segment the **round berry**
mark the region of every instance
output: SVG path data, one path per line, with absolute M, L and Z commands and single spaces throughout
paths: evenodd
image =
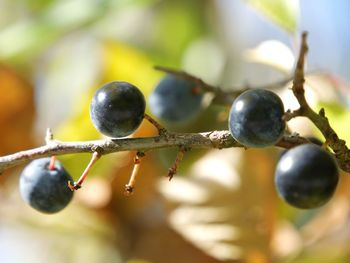
M 95 94 L 92 100 L 90 108 L 90 115 L 95 128 L 105 135 L 113 138 L 124 137 L 129 135 L 137 129 L 143 120 L 146 106 L 145 99 L 143 95 L 139 89 L 131 84 L 126 82 L 115 81 L 106 84 L 99 89 Z
M 255 147 L 259 148 L 273 145 L 278 142 L 283 135 L 285 128 L 285 122 L 282 118 L 284 114 L 284 107 L 280 98 L 274 93 L 270 91 L 261 89 L 254 89 L 243 92 L 236 98 L 232 105 L 229 116 L 229 129 L 233 137 L 240 143 L 248 147 Z
M 306 137 L 310 142 L 316 145 L 321 146 L 323 145 L 323 142 L 319 139 L 315 137 L 309 137 L 311 136 L 307 137 Z
M 296 147 L 289 150 L 282 156 L 277 165 L 275 176 L 275 182 L 278 193 L 286 202 L 295 207 L 307 209 L 310 208 L 315 208 L 323 205 L 331 198 L 336 188 L 339 178 L 338 168 L 335 160 L 330 154 L 319 146 L 312 144 L 305 144 Z
M 161 80 L 149 98 L 149 103 L 150 109 L 154 115 L 163 120 L 169 122 L 186 122 L 192 119 L 200 112 L 203 95 L 200 90 L 197 88 L 195 83 L 189 80 L 181 78 L 171 74 L 168 74 Z
M 20 179 L 20 184 L 19 186 L 21 195 L 25 202 L 38 211 L 45 213 L 55 213 L 61 210 L 67 206 L 73 197 L 73 192 L 69 189 L 68 184 L 69 181 L 73 181 L 71 177 L 62 166 L 59 161 L 55 161 L 54 169 L 49 169 L 50 158 L 41 158 L 43 159 L 38 159 L 31 162 L 27 165 L 21 174 Z
M 323 144 L 321 140 L 317 138 L 312 136 L 309 136 L 304 138 L 308 139 L 310 143 L 320 146 L 324 145 Z M 289 151 L 287 150 L 286 149 L 282 151 L 279 157 L 279 159 L 287 152 Z

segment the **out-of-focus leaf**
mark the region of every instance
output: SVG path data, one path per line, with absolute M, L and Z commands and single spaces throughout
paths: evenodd
M 282 42 L 275 40 L 268 40 L 261 43 L 255 48 L 246 50 L 244 54 L 246 58 L 249 62 L 258 63 L 271 66 L 276 69 L 286 74 L 290 74 L 294 66 L 295 60 L 294 55 L 290 48 Z
M 40 23 L 30 20 L 25 21 L 19 21 L 11 25 L 0 31 L 0 55 L 1 59 L 11 61 L 21 61 L 21 59 L 31 57 L 35 54 L 37 54 L 52 41 L 57 38 L 58 32 L 46 24 L 41 22 Z
M 138 87 L 146 97 L 146 99 L 159 80 L 161 73 L 153 69 L 154 64 L 152 62 L 144 53 L 132 47 L 125 44 L 114 42 L 105 42 L 103 50 L 103 63 L 102 78 L 104 82 L 107 82 L 116 80 L 127 81 Z
M 291 33 L 295 33 L 297 28 L 299 17 L 299 0 L 247 0 L 248 3 L 258 10 L 268 18 L 273 21 L 287 31 Z
M 22 2 L 26 9 L 30 10 L 31 12 L 35 12 L 37 13 L 45 10 L 57 0 L 24 0 L 20 2 Z
M 86 206 L 92 208 L 97 209 L 106 207 L 111 202 L 112 194 L 112 188 L 109 180 L 105 178 L 101 177 L 95 177 L 91 178 L 90 176 L 88 183 L 84 185 L 84 191 L 79 191 L 75 192 L 75 199 L 78 200 Z
M 350 133 L 349 135 L 350 127 L 350 113 L 348 108 L 346 108 L 338 103 L 334 102 L 332 103 L 328 102 L 320 102 L 318 106 L 319 109 L 324 107 L 326 115 L 329 120 L 330 124 L 332 127 L 336 132 L 340 138 L 348 142 L 350 142 Z
M 204 26 L 206 22 L 203 17 L 205 5 L 200 1 L 165 1 L 158 7 L 159 9 L 154 20 L 154 28 L 152 28 L 153 44 L 153 49 L 162 55 L 162 63 L 166 63 L 163 61 L 170 61 L 172 66 L 178 65 L 181 61 L 182 54 L 185 47 L 192 41 L 196 39 L 205 32 Z
M 170 184 L 165 180 L 160 183 L 159 190 L 170 204 L 168 219 L 170 226 L 194 245 L 209 255 L 219 260 L 246 260 L 243 262 L 269 262 L 269 249 L 268 244 L 271 239 L 274 222 L 274 197 L 271 193 L 271 182 L 268 175 L 273 169 L 269 155 L 259 151 L 250 150 L 243 156 L 241 150 L 231 151 L 212 151 L 195 163 L 187 178 L 175 177 Z M 251 162 L 255 164 L 253 168 Z
M 307 86 L 314 90 L 317 95 L 317 101 L 322 101 L 328 103 L 335 103 L 340 105 L 344 107 L 350 108 L 350 97 L 349 84 L 345 81 L 339 77 L 330 73 L 325 72 L 318 74 L 306 74 L 306 82 Z
M 102 262 L 111 263 L 116 263 L 123 262 L 114 241 L 118 239 L 118 230 L 121 224 L 117 220 L 109 221 L 106 212 L 95 213 L 81 207 L 81 204 L 74 199 L 70 205 L 59 213 L 50 215 L 40 213 L 29 206 L 20 199 L 19 192 L 14 190 L 14 186 L 11 184 L 11 193 L 6 198 L 2 195 L 2 204 L 0 207 L 1 219 L 0 238 L 0 253 L 7 262 L 15 262 L 42 263 L 51 262 L 55 263 L 64 262 L 70 262 L 81 263 L 85 262 L 98 263 Z
M 349 220 L 350 208 L 348 200 L 349 200 L 348 187 L 346 188 L 346 196 L 340 195 L 338 190 L 335 196 L 323 207 L 319 209 L 319 213 L 298 231 L 301 235 L 303 244 L 304 244 L 302 253 L 293 256 L 293 262 L 304 263 L 325 262 L 348 262 L 349 260 L 348 246 L 349 240 Z M 339 187 L 343 187 L 343 184 L 349 185 L 349 180 L 346 178 L 341 178 Z M 287 263 L 292 261 L 286 260 Z
M 64 0 L 62 1 L 55 1 L 43 12 L 32 17 L 29 16 L 21 20 L 19 20 L 9 25 L 0 31 L 0 57 L 4 60 L 20 62 L 37 55 L 44 49 L 64 34 L 72 30 L 80 27 L 92 22 L 100 16 L 106 8 L 106 4 L 102 4 L 98 2 L 91 0 L 86 1 L 82 0 L 72 1 Z
M 14 71 L 4 66 L 0 65 L 0 96 L 1 100 L 0 109 L 0 155 L 3 155 L 26 149 L 33 145 L 32 134 L 33 121 L 35 113 L 34 106 L 33 88 L 30 83 Z
M 349 261 L 349 257 L 348 253 L 344 247 L 336 248 L 337 247 L 330 248 L 326 246 L 321 246 L 321 247 L 314 249 L 310 249 L 310 251 L 305 252 L 298 257 L 293 257 L 290 259 L 285 260 L 287 261 L 280 261 L 283 263 L 291 263 L 289 262 L 298 263 L 331 263 L 329 262 L 336 263 L 344 263 Z
M 217 83 L 221 76 L 226 60 L 225 54 L 217 41 L 209 38 L 200 38 L 199 40 L 193 41 L 185 51 L 183 58 L 183 70 L 193 75 L 201 78 L 208 83 L 212 83 L 213 84 Z
M 36 82 L 38 116 L 37 121 L 37 127 L 42 134 L 48 126 L 54 130 L 60 125 L 62 121 L 66 121 L 73 113 L 89 111 L 89 104 L 88 100 L 92 97 L 91 90 L 101 75 L 102 61 L 102 45 L 98 41 L 87 34 L 82 33 L 78 33 L 62 39 L 45 54 L 36 68 L 35 76 Z M 91 139 L 96 137 L 96 133 L 89 132 L 91 129 L 84 129 L 84 133 L 79 132 L 71 133 L 69 139 L 74 140 L 74 137 L 81 139 Z M 81 123 L 77 123 L 75 127 L 81 127 Z
M 279 258 L 278 262 L 282 262 L 281 258 L 287 258 L 293 255 L 298 254 L 302 250 L 303 242 L 302 238 L 298 229 L 289 222 L 281 220 L 277 225 L 275 231 L 273 239 L 271 243 L 271 248 L 275 257 Z

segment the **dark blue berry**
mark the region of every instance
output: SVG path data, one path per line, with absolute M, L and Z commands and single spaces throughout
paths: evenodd
M 98 130 L 103 134 L 110 137 L 115 138 L 128 136 L 138 128 L 144 117 L 145 109 L 146 105 L 144 96 L 138 88 L 127 82 L 114 81 L 106 84 L 99 89 L 94 96 L 90 108 L 90 115 L 93 123 L 97 130 Z
M 279 194 L 286 202 L 295 207 L 307 209 L 321 206 L 327 202 L 332 196 L 336 188 L 339 178 L 338 168 L 335 160 L 330 154 L 319 146 L 312 144 L 306 144 L 295 147 L 289 150 L 282 156 L 277 165 L 275 176 L 275 183 Z
M 306 137 L 310 142 L 316 145 L 321 146 L 323 145 L 323 142 L 319 139 L 315 137 Z
M 231 108 L 229 116 L 229 129 L 233 137 L 240 143 L 248 147 L 264 147 L 273 145 L 278 142 L 283 135 L 285 128 L 285 122 L 282 118 L 284 114 L 284 107 L 280 98 L 274 93 L 270 91 L 259 89 L 254 89 L 244 92 L 235 99 Z
M 310 143 L 320 146 L 324 145 L 323 144 L 322 141 L 317 138 L 312 136 L 307 136 L 309 137 L 304 137 L 310 141 Z M 283 150 L 280 155 L 279 158 L 280 158 L 289 150 Z
M 27 165 L 21 174 L 20 179 L 20 193 L 25 202 L 38 211 L 45 213 L 55 213 L 61 210 L 67 206 L 73 197 L 73 193 L 68 186 L 68 181 L 73 181 L 71 177 L 58 161 L 55 162 L 54 169 L 49 170 L 50 158 L 41 158 L 33 161 Z
M 203 95 L 194 82 L 186 79 L 181 78 L 171 74 L 168 74 L 161 80 L 149 98 L 149 103 L 150 109 L 154 115 L 163 120 L 169 122 L 186 122 L 192 119 L 200 112 Z

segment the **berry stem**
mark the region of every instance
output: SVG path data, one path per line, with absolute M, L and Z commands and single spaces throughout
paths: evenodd
M 81 188 L 82 184 L 86 178 L 90 171 L 92 166 L 96 163 L 96 161 L 100 159 L 101 155 L 98 151 L 94 152 L 91 159 L 81 176 L 78 180 L 78 181 L 73 183 L 73 185 L 69 180 L 68 185 L 69 187 L 72 191 L 77 190 Z
M 167 130 L 153 118 L 149 115 L 145 113 L 144 116 L 144 118 L 148 121 L 158 130 L 158 134 L 161 135 L 162 135 L 166 134 Z
M 179 165 L 182 160 L 184 156 L 185 150 L 183 147 L 180 147 L 179 152 L 178 150 L 177 155 L 172 167 L 170 168 L 169 169 L 167 177 L 169 178 L 169 181 L 171 181 L 173 177 L 177 172 L 178 165 Z
M 128 184 L 125 185 L 125 195 L 129 196 L 130 195 L 133 193 L 136 182 L 136 179 L 139 173 L 140 163 L 141 163 L 141 159 L 144 155 L 143 153 L 139 152 L 137 152 L 135 157 L 134 160 L 134 165 L 132 173 L 129 180 Z
M 57 160 L 56 156 L 51 156 L 50 162 L 48 168 L 48 169 L 52 171 L 53 169 L 54 171 L 56 167 L 55 166 L 56 158 Z

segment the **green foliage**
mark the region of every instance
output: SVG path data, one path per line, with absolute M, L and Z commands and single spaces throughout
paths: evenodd
M 299 5 L 298 0 L 247 0 L 248 3 L 258 10 L 268 18 L 274 22 L 288 32 L 292 34 L 296 32 L 298 23 L 299 15 Z
M 318 108 L 324 108 L 325 110 L 326 115 L 331 125 L 336 132 L 337 132 L 338 136 L 348 142 L 350 142 L 350 132 L 349 134 L 350 126 L 350 113 L 348 109 L 344 106 L 336 102 L 323 102 L 319 103 Z
M 276 163 L 276 149 L 237 149 L 208 151 L 204 150 L 186 152 L 175 177 L 170 183 L 165 177 L 175 158 L 176 149 L 147 152 L 140 166 L 140 173 L 134 195 L 127 199 L 122 193 L 131 173 L 134 153 L 123 152 L 104 156 L 94 165 L 82 189 L 76 192 L 73 203 L 58 215 L 46 217 L 34 213 L 20 202 L 16 191 L 18 170 L 9 171 L 13 175 L 0 177 L 2 228 L 0 255 L 4 252 L 21 257 L 26 252 L 33 256 L 26 262 L 179 262 L 226 262 L 233 259 L 249 262 L 349 262 L 349 255 L 346 234 L 348 229 L 349 195 L 347 189 L 341 189 L 329 205 L 316 210 L 308 211 L 298 210 L 288 206 L 277 198 L 272 179 Z M 153 69 L 153 65 L 162 65 L 184 70 L 226 90 L 245 83 L 236 83 L 236 77 L 243 80 L 240 56 L 246 47 L 238 47 L 256 33 L 254 29 L 248 32 L 244 24 L 226 24 L 215 1 L 96 0 L 2 0 L 0 4 L 0 63 L 13 66 L 13 71 L 1 66 L 0 71 L 0 120 L 1 126 L 0 151 L 3 155 L 30 148 L 43 142 L 42 134 L 47 126 L 53 128 L 54 138 L 63 141 L 80 141 L 101 139 L 102 135 L 90 124 L 89 105 L 96 88 L 110 81 L 119 80 L 127 81 L 139 87 L 147 99 L 163 74 Z M 292 35 L 297 31 L 299 16 L 299 0 L 246 0 L 246 2 L 274 24 Z M 254 43 L 249 47 L 258 46 L 255 60 L 249 61 L 277 66 L 287 74 L 291 72 L 294 62 L 293 53 L 280 38 L 260 43 Z M 170 131 L 193 132 L 227 129 L 228 108 L 211 104 L 192 122 L 182 126 L 165 125 Z M 319 103 L 316 108 L 324 107 L 328 118 L 340 137 L 350 141 L 348 109 L 334 103 Z M 80 176 L 90 159 L 91 153 L 58 156 L 75 180 Z M 145 120 L 133 136 L 139 137 L 156 135 L 156 130 Z M 275 80 L 265 73 L 259 84 L 264 84 Z M 290 228 L 286 234 L 279 226 L 287 221 Z M 350 185 L 344 175 L 342 185 Z M 31 233 L 27 239 L 22 236 L 27 231 Z M 251 75 L 259 75 L 259 71 L 251 71 Z M 278 245 L 271 247 L 276 238 Z M 39 101 L 45 103 L 39 108 Z

